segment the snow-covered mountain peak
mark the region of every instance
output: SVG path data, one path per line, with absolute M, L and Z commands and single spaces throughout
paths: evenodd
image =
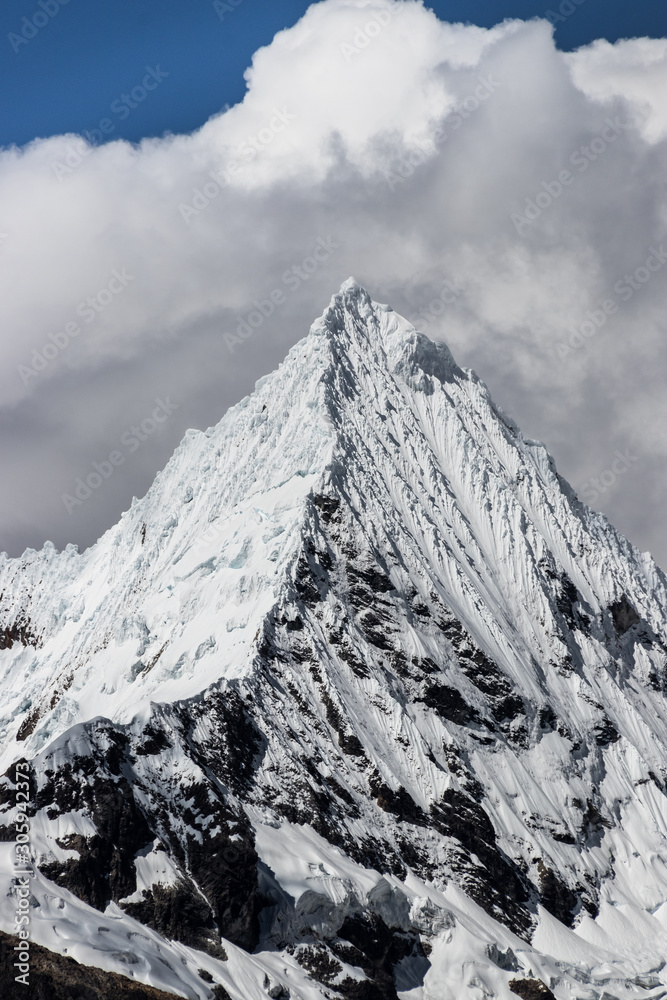
M 234 1000 L 270 996 L 367 1000 L 550 997 L 602 996 L 633 998 L 657 978 L 667 945 L 667 823 L 667 597 L 664 574 L 561 481 L 544 446 L 524 438 L 475 375 L 350 278 L 283 363 L 207 432 L 189 431 L 149 491 L 87 552 L 44 550 L 0 561 L 0 772 L 21 756 L 30 760 L 35 784 L 36 938 L 53 948 L 195 998 L 209 999 L 205 968 Z M 0 893 L 0 919 L 11 922 L 11 896 Z M 0 804 L 10 801 L 10 770 Z
M 283 363 L 207 432 L 189 431 L 149 491 L 87 553 L 55 552 L 52 546 L 0 564 L 1 612 L 7 631 L 24 637 L 2 656 L 6 696 L 0 731 L 7 754 L 17 731 L 38 748 L 69 726 L 99 713 L 124 723 L 147 702 L 190 697 L 215 682 L 251 671 L 265 615 L 288 596 L 304 552 L 317 528 L 312 497 L 324 496 L 366 526 L 365 561 L 372 564 L 388 544 L 408 547 L 431 589 L 440 594 L 489 654 L 511 666 L 522 643 L 529 662 L 548 641 L 517 599 L 517 579 L 527 586 L 533 606 L 546 602 L 541 618 L 548 621 L 548 572 L 571 579 L 596 612 L 623 596 L 655 627 L 661 612 L 647 594 L 664 595 L 664 578 L 648 560 L 649 582 L 629 572 L 625 557 L 634 551 L 599 517 L 586 512 L 560 481 L 543 446 L 523 439 L 473 373 L 459 369 L 445 345 L 434 343 L 349 278 L 307 335 L 292 348 Z M 499 618 L 512 622 L 513 637 L 498 628 Z M 64 635 L 69 643 L 66 663 L 61 656 Z M 590 546 L 590 531 L 598 536 L 598 548 Z
M 406 373 L 417 368 L 436 375 L 444 381 L 454 370 L 459 371 L 448 348 L 442 343 L 435 343 L 415 329 L 411 323 L 393 311 L 390 306 L 374 301 L 364 287 L 351 276 L 341 286 L 320 319 L 311 327 L 311 334 L 328 336 L 339 352 L 386 368 L 387 372 L 401 370 Z

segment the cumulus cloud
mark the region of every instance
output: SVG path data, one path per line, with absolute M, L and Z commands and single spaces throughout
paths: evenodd
M 665 84 L 667 42 L 647 39 L 596 43 L 569 55 L 556 51 L 547 21 L 507 21 L 491 30 L 441 22 L 418 1 L 324 0 L 253 56 L 244 102 L 215 116 L 192 135 L 92 147 L 73 135 L 51 137 L 0 154 L 0 281 L 3 304 L 0 429 L 4 458 L 3 543 L 13 554 L 50 536 L 56 544 L 92 542 L 148 484 L 188 425 L 207 426 L 280 360 L 350 272 L 431 336 L 447 341 L 460 362 L 474 367 L 528 434 L 544 439 L 566 476 L 636 542 L 667 562 L 662 526 L 667 416 L 662 386 L 667 368 L 665 329 Z M 85 504 L 68 514 L 61 495 L 111 451 L 129 426 L 146 418 L 165 393 L 179 405 Z M 633 451 L 628 471 L 607 486 L 600 479 L 618 449 Z M 257 324 L 257 303 L 272 302 L 276 307 Z
M 591 45 L 565 58 L 569 62 L 574 83 L 587 96 L 606 104 L 615 99 L 630 105 L 633 119 L 648 142 L 655 143 L 667 137 L 667 104 L 663 98 L 667 88 L 667 40 L 659 39 L 637 38 L 614 45 L 605 40 L 598 40 Z

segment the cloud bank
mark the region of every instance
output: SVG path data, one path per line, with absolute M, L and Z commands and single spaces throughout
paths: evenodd
M 565 55 L 555 49 L 548 21 L 507 21 L 491 30 L 442 22 L 419 1 L 323 0 L 253 57 L 244 102 L 213 117 L 192 135 L 93 146 L 74 134 L 47 138 L 0 153 L 0 279 L 3 307 L 0 377 L 0 445 L 3 456 L 0 545 L 13 554 L 44 542 L 91 544 L 148 485 L 187 427 L 213 424 L 299 339 L 349 273 L 434 338 L 446 340 L 458 361 L 474 368 L 528 435 L 543 439 L 582 498 L 605 512 L 632 540 L 667 565 L 664 525 L 667 341 L 665 334 L 667 219 L 665 188 L 667 41 L 644 39 L 598 43 Z M 77 506 L 62 501 L 114 451 L 124 460 Z M 169 419 L 150 425 L 161 401 Z

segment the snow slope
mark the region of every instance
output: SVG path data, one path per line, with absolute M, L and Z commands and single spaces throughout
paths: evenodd
M 541 979 L 559 1000 L 662 996 L 667 950 L 667 596 L 663 572 L 574 495 L 542 445 L 524 438 L 477 377 L 350 279 L 278 369 L 206 433 L 190 431 L 150 490 L 88 551 L 44 549 L 0 562 L 0 740 L 4 823 L 12 824 L 13 761 L 31 760 L 33 785 L 34 939 L 54 950 L 192 998 L 213 995 L 197 970 L 206 969 L 234 1000 L 291 996 L 449 1000 L 512 996 L 510 981 Z M 11 932 L 15 905 L 8 866 L 4 866 L 0 927 Z

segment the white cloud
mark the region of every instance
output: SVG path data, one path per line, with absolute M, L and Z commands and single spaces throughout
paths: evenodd
M 183 429 L 181 421 L 212 423 L 303 334 L 340 282 L 352 272 L 378 297 L 415 318 L 449 278 L 461 291 L 425 332 L 446 339 L 461 362 L 473 365 L 530 435 L 543 437 L 575 486 L 606 466 L 607 454 L 630 445 L 646 453 L 605 503 L 631 537 L 664 558 L 656 500 L 665 484 L 664 398 L 660 392 L 667 366 L 667 344 L 664 336 L 665 268 L 622 300 L 613 285 L 635 271 L 666 238 L 664 81 L 667 43 L 645 39 L 591 45 L 567 56 L 555 50 L 547 21 L 508 21 L 492 30 L 442 23 L 420 3 L 373 0 L 325 0 L 254 55 L 245 101 L 210 120 L 192 135 L 87 148 L 76 136 L 57 136 L 0 154 L 0 284 L 4 318 L 0 372 L 0 443 L 5 443 L 5 498 L 0 513 L 8 547 L 42 543 L 44 530 L 57 542 L 93 539 L 146 484 Z M 138 419 L 153 398 L 169 390 L 182 406 L 160 440 L 146 442 L 140 466 L 127 463 L 78 519 L 63 517 L 60 493 L 94 460 L 107 452 L 135 411 Z M 276 287 L 287 291 L 284 305 L 232 356 L 222 336 Z M 341 246 L 311 278 L 290 290 L 282 276 L 330 233 Z M 618 310 L 575 349 L 568 341 L 605 299 L 618 299 Z M 25 376 L 51 335 L 56 339 L 43 372 Z M 103 306 L 87 323 L 86 299 Z M 69 323 L 79 324 L 76 336 L 63 337 Z M 120 289 L 114 271 L 131 275 Z
M 599 40 L 565 57 L 570 66 L 574 83 L 586 96 L 607 104 L 615 98 L 631 107 L 631 112 L 639 124 L 641 132 L 647 142 L 655 143 L 667 138 L 667 102 L 664 97 L 667 92 L 667 39 L 636 38 L 612 44 L 605 40 Z

